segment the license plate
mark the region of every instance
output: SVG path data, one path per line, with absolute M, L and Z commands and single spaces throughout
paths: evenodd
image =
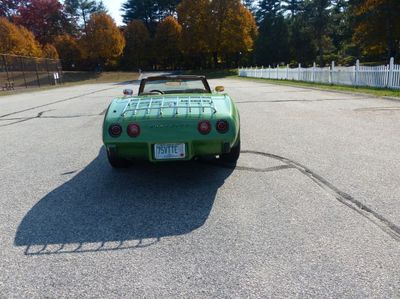
M 169 144 L 155 144 L 154 147 L 154 151 L 155 159 L 157 160 L 178 159 L 183 159 L 186 157 L 185 148 L 185 144 L 178 144 L 173 143 Z

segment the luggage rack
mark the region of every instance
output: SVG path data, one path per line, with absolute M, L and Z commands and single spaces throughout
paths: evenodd
M 149 114 L 153 110 L 159 110 L 159 116 L 163 116 L 163 109 L 175 109 L 174 114 L 177 115 L 179 114 L 179 109 L 186 109 L 186 113 L 191 113 L 193 109 L 199 109 L 200 113 L 205 113 L 205 109 L 209 109 L 214 115 L 217 111 L 211 98 L 209 97 L 195 96 L 197 97 L 187 97 L 180 99 L 178 96 L 175 100 L 169 97 L 143 99 L 138 98 L 130 99 L 120 116 L 125 117 L 127 112 L 132 112 L 132 115 L 137 115 L 137 112 L 141 111 L 145 111 L 145 115 Z M 187 102 L 187 104 L 182 104 L 182 102 Z M 147 105 L 147 107 L 140 107 L 144 105 Z M 136 106 L 133 109 L 132 106 Z M 164 101 L 167 99 L 169 101 Z

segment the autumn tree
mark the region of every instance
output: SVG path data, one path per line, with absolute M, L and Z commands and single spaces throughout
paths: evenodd
M 150 35 L 148 30 L 144 24 L 142 20 L 132 20 L 127 26 L 124 31 L 124 36 L 126 41 L 126 45 L 124 50 L 122 62 L 122 66 L 129 69 L 136 68 L 142 68 L 146 67 L 149 63 L 149 59 L 151 55 Z
M 174 69 L 179 62 L 180 54 L 180 48 L 182 27 L 173 16 L 168 16 L 158 25 L 155 37 L 155 47 L 157 50 L 157 57 L 160 63 L 165 67 L 171 66 Z
M 355 6 L 356 25 L 353 38 L 354 42 L 361 46 L 364 52 L 364 55 L 373 54 L 377 55 L 386 53 L 387 58 L 399 56 L 400 52 L 400 0 L 364 0 Z
M 27 5 L 21 6 L 18 9 L 18 14 L 14 17 L 14 21 L 18 24 L 23 26 L 30 30 L 36 37 L 40 43 L 44 44 L 53 42 L 54 37 L 63 33 L 65 29 L 69 26 L 65 16 L 62 11 L 62 4 L 57 0 L 30 0 Z
M 47 44 L 43 47 L 42 52 L 42 57 L 46 58 L 55 59 L 59 59 L 59 56 L 57 51 L 55 47 L 51 44 Z
M 182 41 L 181 46 L 182 50 L 190 59 L 189 64 L 200 66 L 205 64 L 206 56 L 210 51 L 209 43 L 210 27 L 210 4 L 209 0 L 184 0 L 177 6 L 178 20 L 182 27 Z
M 214 66 L 218 66 L 218 59 L 221 58 L 226 60 L 233 55 L 236 56 L 236 62 L 238 62 L 240 53 L 245 53 L 251 51 L 253 48 L 254 41 L 257 35 L 257 28 L 255 20 L 250 11 L 238 0 L 213 0 L 210 5 L 210 12 L 211 16 L 210 25 L 210 30 L 209 34 L 210 40 L 209 44 L 211 51 L 213 54 Z
M 42 55 L 42 51 L 40 46 L 32 33 L 22 26 L 18 26 L 12 23 L 3 17 L 4 18 L 0 18 L 0 53 L 20 55 L 36 57 L 40 57 Z
M 67 34 L 56 36 L 54 43 L 56 49 L 62 62 L 63 68 L 68 70 L 73 69 L 78 66 L 81 61 L 82 55 L 82 51 L 76 39 L 71 36 Z
M 69 22 L 73 24 L 75 28 L 80 27 L 84 33 L 86 33 L 87 23 L 90 17 L 93 13 L 104 12 L 106 13 L 107 11 L 102 1 L 90 0 L 64 0 L 64 10 L 69 20 Z
M 87 25 L 87 33 L 81 40 L 84 58 L 88 59 L 94 63 L 107 66 L 115 66 L 124 49 L 125 44 L 125 40 L 122 34 L 112 18 L 105 13 L 94 13 L 91 17 Z

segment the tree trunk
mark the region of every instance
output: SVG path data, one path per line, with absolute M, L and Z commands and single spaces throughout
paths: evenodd
M 218 52 L 216 51 L 214 52 L 213 53 L 213 58 L 214 64 L 214 68 L 218 68 Z

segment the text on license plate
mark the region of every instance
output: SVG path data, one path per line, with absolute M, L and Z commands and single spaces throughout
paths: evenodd
M 174 159 L 183 159 L 186 157 L 185 148 L 185 144 L 178 144 L 173 143 L 169 144 L 155 144 L 154 147 L 155 160 Z

